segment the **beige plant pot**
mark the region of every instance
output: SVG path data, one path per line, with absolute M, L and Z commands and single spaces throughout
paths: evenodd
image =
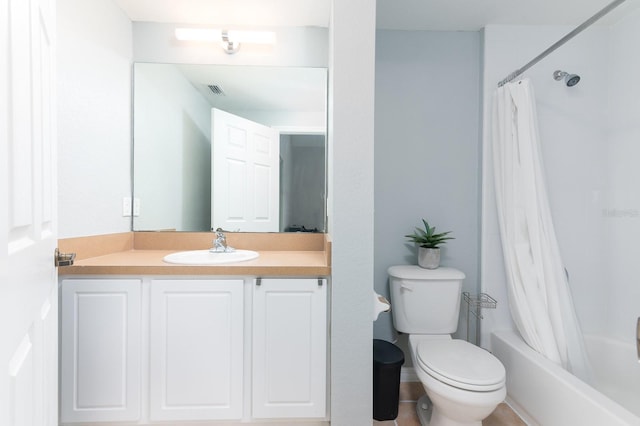
M 430 248 L 418 247 L 418 265 L 423 268 L 428 269 L 435 269 L 439 267 L 440 261 L 440 248 Z

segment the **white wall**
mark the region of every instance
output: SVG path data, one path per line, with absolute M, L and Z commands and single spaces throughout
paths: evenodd
M 171 230 L 210 231 L 211 218 L 211 107 L 205 98 L 184 76 L 179 70 L 171 65 L 145 64 L 136 64 L 134 80 L 135 94 L 134 158 L 136 159 L 134 171 L 134 195 L 140 202 L 140 215 L 134 218 L 134 230 Z M 146 158 L 150 161 L 140 161 Z
M 131 231 L 131 218 L 122 216 L 122 198 L 131 194 L 130 160 L 131 140 L 131 89 L 132 35 L 131 22 L 111 0 L 59 0 L 57 4 L 58 58 L 57 64 L 58 142 L 59 238 Z
M 606 218 L 605 209 L 635 209 L 640 213 L 640 199 L 633 188 L 640 177 L 632 164 L 638 159 L 637 140 L 638 130 L 637 117 L 639 92 L 634 87 L 617 81 L 614 72 L 620 77 L 638 70 L 638 58 L 630 43 L 638 39 L 638 22 L 636 13 L 636 20 L 613 30 L 601 27 L 590 28 L 525 73 L 535 86 L 542 148 L 553 219 L 563 259 L 570 276 L 570 283 L 579 319 L 585 333 L 617 332 L 622 324 L 613 326 L 622 315 L 628 332 L 634 323 L 630 300 L 639 295 L 630 282 L 640 271 L 629 258 L 637 258 L 640 253 L 631 242 L 640 237 L 639 217 Z M 490 26 L 484 30 L 484 144 L 482 260 L 482 288 L 499 300 L 498 310 L 486 312 L 483 331 L 483 342 L 489 345 L 488 335 L 492 329 L 512 328 L 508 306 L 501 248 L 496 220 L 490 145 L 490 108 L 492 96 L 498 81 L 537 55 L 570 30 L 565 27 L 540 27 Z M 552 78 L 552 73 L 558 69 L 579 74 L 583 78 L 578 85 L 570 88 Z M 608 258 L 625 252 L 625 271 Z M 622 136 L 617 145 L 615 135 Z M 626 175 L 616 182 L 615 176 Z
M 417 249 L 403 236 L 413 233 L 415 226 L 422 226 L 421 219 L 425 218 L 440 231 L 452 231 L 453 240 L 442 246 L 442 264 L 460 269 L 467 275 L 463 288 L 475 294 L 478 288 L 479 248 L 480 117 L 480 36 L 478 32 L 377 31 L 376 50 L 375 173 L 375 287 L 377 292 L 388 296 L 387 267 L 397 264 L 417 264 Z M 390 313 L 382 314 L 376 322 L 374 332 L 376 338 L 391 340 L 395 338 Z M 398 342 L 405 350 L 405 360 L 409 361 L 405 335 Z M 464 320 L 458 331 L 466 337 Z

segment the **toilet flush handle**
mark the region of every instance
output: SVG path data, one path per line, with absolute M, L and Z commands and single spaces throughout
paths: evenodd
M 409 291 L 413 291 L 413 287 L 410 285 L 406 283 L 403 283 L 399 286 L 403 289 Z

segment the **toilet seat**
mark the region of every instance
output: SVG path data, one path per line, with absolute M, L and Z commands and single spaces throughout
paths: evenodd
M 465 390 L 478 391 L 491 391 L 496 390 L 504 386 L 506 373 L 504 367 L 500 361 L 487 351 L 463 340 L 453 339 L 422 340 L 416 347 L 416 358 L 421 369 L 436 379 L 451 386 Z

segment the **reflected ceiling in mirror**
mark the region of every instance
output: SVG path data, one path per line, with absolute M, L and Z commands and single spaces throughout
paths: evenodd
M 136 63 L 134 67 L 134 100 L 133 189 L 134 205 L 133 230 L 208 231 L 218 226 L 211 223 L 212 204 L 225 202 L 212 193 L 212 109 L 216 108 L 280 131 L 279 158 L 279 231 L 326 231 L 326 129 L 327 69 L 320 68 Z M 230 230 L 252 231 L 240 222 Z

